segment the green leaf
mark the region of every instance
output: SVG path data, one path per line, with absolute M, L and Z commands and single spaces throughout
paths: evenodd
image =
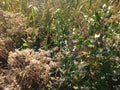
M 97 12 L 95 12 L 96 19 L 99 23 L 101 19 L 101 14 Z
M 25 47 L 28 47 L 30 45 L 27 43 L 23 43 L 24 48 Z

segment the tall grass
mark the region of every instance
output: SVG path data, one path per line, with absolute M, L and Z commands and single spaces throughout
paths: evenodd
M 25 43 L 21 44 L 21 49 L 30 48 L 37 50 L 40 48 L 47 50 L 54 50 L 57 46 L 57 50 L 54 52 L 52 52 L 52 58 L 57 61 L 56 53 L 59 57 L 59 54 L 65 56 L 62 58 L 60 58 L 61 65 L 56 69 L 58 76 L 64 78 L 64 79 L 59 89 L 66 89 L 64 88 L 75 90 L 92 90 L 90 89 L 97 90 L 112 90 L 120 86 L 120 75 L 119 70 L 120 72 L 120 46 L 120 12 L 119 7 L 120 9 L 120 4 L 119 0 L 63 0 L 33 0 L 35 1 L 29 0 L 0 0 L 1 4 L 0 5 L 3 10 L 8 11 L 14 13 L 20 13 L 24 14 L 27 18 L 26 22 L 25 29 L 29 28 L 33 28 L 32 34 L 28 34 L 28 33 L 24 35 L 24 39 Z M 28 36 L 30 40 L 35 40 L 31 43 L 27 39 Z M 32 44 L 30 47 L 29 48 L 29 44 Z

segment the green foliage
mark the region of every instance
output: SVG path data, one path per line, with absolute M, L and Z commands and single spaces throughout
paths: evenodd
M 20 41 L 16 42 L 20 43 L 21 49 L 26 48 L 32 48 L 36 50 L 40 48 L 47 50 L 53 50 L 52 55 L 53 60 L 57 60 L 57 57 L 53 55 L 60 53 L 61 52 L 64 57 L 61 57 L 60 60 L 61 64 L 57 69 L 57 76 L 64 78 L 64 82 L 60 85 L 59 89 L 82 90 L 112 90 L 116 88 L 120 85 L 120 48 L 120 14 L 119 7 L 120 9 L 120 4 L 119 0 L 114 1 L 108 0 L 71 0 L 46 0 L 42 1 L 42 0 L 38 2 L 37 0 L 32 2 L 31 4 L 29 0 L 16 0 L 10 1 L 4 0 L 0 0 L 2 2 L 0 5 L 2 9 L 11 12 L 15 12 L 13 13 L 19 12 L 23 13 L 27 18 L 25 24 L 24 29 L 31 27 L 36 29 L 31 30 L 30 28 L 31 34 L 29 31 L 20 37 L 25 37 Z M 6 28 L 12 27 L 7 22 Z M 54 51 L 54 47 L 59 47 L 59 49 Z

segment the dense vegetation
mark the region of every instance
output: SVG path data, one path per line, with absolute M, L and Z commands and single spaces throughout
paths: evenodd
M 120 4 L 119 0 L 0 0 L 0 90 L 63 90 L 119 90 L 120 88 Z

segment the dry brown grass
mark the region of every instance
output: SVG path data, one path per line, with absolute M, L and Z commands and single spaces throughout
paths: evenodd
M 45 51 L 41 49 L 37 52 L 31 49 L 25 49 L 20 51 L 16 49 L 15 52 L 10 52 L 8 58 L 8 62 L 9 68 L 8 72 L 4 70 L 1 69 L 0 78 L 2 82 L 0 84 L 1 87 L 7 88 L 15 90 L 17 89 L 19 90 L 23 89 L 25 90 L 27 89 L 32 90 L 36 90 L 40 89 L 40 88 L 44 90 L 46 88 L 50 88 L 50 89 L 54 88 L 58 88 L 64 80 L 65 79 L 58 76 L 56 71 L 60 64 L 57 60 L 57 62 L 54 62 L 48 55 L 52 52 L 48 51 Z

